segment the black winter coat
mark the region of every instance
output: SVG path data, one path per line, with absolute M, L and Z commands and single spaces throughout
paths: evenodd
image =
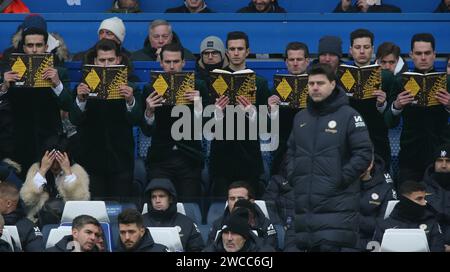
M 287 242 L 287 247 L 294 245 L 301 250 L 306 250 L 322 246 L 332 246 L 340 248 L 356 248 L 357 244 L 359 228 L 358 220 L 359 216 L 360 186 L 359 177 L 369 166 L 372 156 L 372 146 L 365 123 L 361 116 L 348 105 L 348 99 L 342 90 L 336 88 L 333 93 L 320 103 L 314 103 L 309 97 L 307 109 L 300 112 L 295 116 L 292 133 L 289 139 L 287 155 L 288 161 L 287 173 L 289 182 L 294 189 L 295 205 L 295 218 L 294 225 L 296 240 Z
M 280 224 L 284 226 L 289 226 L 294 218 L 294 209 L 295 205 L 294 198 L 294 193 L 293 189 L 286 178 L 280 175 L 273 175 L 270 179 L 265 191 L 263 198 L 265 200 L 272 223 L 276 224 Z
M 258 238 L 255 234 L 251 233 L 250 233 L 250 237 L 246 241 L 243 247 L 237 252 L 274 252 L 273 248 L 267 245 L 263 245 L 263 244 L 260 238 Z M 204 249 L 203 252 L 226 252 L 223 243 L 221 236 L 222 232 L 221 231 L 218 235 L 218 239 Z
M 32 221 L 25 217 L 25 214 L 21 208 L 19 208 L 14 211 L 8 214 L 3 214 L 5 221 L 5 225 L 15 225 L 17 228 L 23 252 L 40 252 L 44 251 L 44 246 L 43 237 L 39 227 L 35 226 Z
M 168 252 L 168 248 L 165 246 L 161 244 L 155 243 L 148 229 L 145 229 L 145 234 L 134 248 L 130 250 L 126 250 L 124 245 L 120 239 L 119 237 L 119 247 L 117 251 L 120 252 Z

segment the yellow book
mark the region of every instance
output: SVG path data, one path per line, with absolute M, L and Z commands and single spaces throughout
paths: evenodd
M 152 71 L 150 77 L 151 87 L 152 91 L 156 91 L 158 94 L 162 96 L 164 100 L 162 104 L 165 105 L 172 105 L 170 106 L 179 105 L 192 104 L 192 101 L 187 100 L 184 96 L 187 91 L 195 90 L 195 75 L 193 71 L 177 72 L 171 73 L 167 73 L 163 71 Z
M 376 97 L 373 92 L 381 88 L 381 67 L 377 64 L 375 64 L 359 67 L 351 65 L 341 64 L 338 68 L 336 75 L 337 75 L 337 82 L 339 86 L 343 87 L 349 97 L 353 99 L 368 99 Z
M 427 107 L 431 106 L 440 105 L 439 101 L 435 97 L 437 91 L 442 89 L 447 91 L 447 74 L 444 72 L 436 72 L 424 74 L 413 72 L 406 72 L 402 74 L 402 79 L 403 85 L 405 90 L 409 91 L 414 97 L 413 104 L 418 106 Z
M 238 96 L 243 96 L 247 98 L 252 104 L 256 104 L 256 76 L 255 72 L 249 69 L 238 71 L 232 73 L 228 71 L 219 69 L 214 69 L 210 74 L 210 88 L 213 92 L 213 97 L 217 98 L 225 94 L 230 100 L 229 105 L 238 105 L 236 98 Z
M 273 79 L 274 85 L 275 94 L 280 97 L 281 102 L 280 103 L 280 107 L 301 108 L 306 108 L 307 99 L 308 95 L 308 74 L 295 75 L 287 74 L 276 74 Z
M 127 83 L 128 74 L 128 70 L 127 66 L 123 65 L 102 66 L 94 65 L 84 65 L 82 72 L 82 82 L 89 86 L 90 92 L 88 96 L 89 99 L 113 100 L 118 99 L 125 99 L 120 93 L 120 86 Z
M 44 72 L 46 68 L 53 67 L 54 64 L 53 55 L 49 53 L 47 54 L 30 54 L 14 53 L 11 55 L 10 62 L 11 70 L 19 74 L 20 79 L 14 83 L 14 87 L 23 88 L 45 88 L 52 87 L 52 83 L 50 79 L 45 80 L 42 78 Z

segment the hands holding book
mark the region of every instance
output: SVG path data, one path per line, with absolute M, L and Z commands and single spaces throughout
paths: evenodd
M 153 115 L 156 107 L 160 107 L 164 104 L 162 104 L 164 101 L 163 97 L 160 95 L 155 91 L 154 90 L 146 99 L 146 106 L 145 115 L 149 118 L 151 118 Z
M 383 105 L 386 101 L 386 93 L 384 91 L 380 90 L 375 90 L 374 89 L 373 94 L 376 98 L 376 105 L 379 107 L 383 106 Z
M 123 96 L 125 99 L 127 104 L 130 106 L 132 105 L 134 101 L 133 90 L 130 86 L 123 84 L 119 86 L 119 94 Z
M 56 69 L 52 67 L 47 67 L 46 69 L 45 67 L 43 74 L 42 73 L 42 78 L 46 80 L 50 79 L 52 83 L 53 87 L 57 87 L 61 82 L 59 78 L 58 72 L 57 69 Z
M 77 97 L 79 102 L 85 102 L 90 92 L 89 86 L 84 83 L 80 83 L 77 87 Z
M 273 112 L 273 107 L 277 106 L 279 105 L 281 101 L 280 97 L 276 95 L 273 95 L 268 98 L 268 103 L 270 112 Z
M 9 71 L 4 73 L 4 81 L 2 87 L 2 91 L 6 91 L 8 90 L 10 86 L 10 82 L 15 82 L 20 79 L 20 78 L 17 72 L 11 71 Z
M 189 101 L 193 102 L 194 106 L 194 110 L 198 112 L 202 111 L 202 104 L 200 98 L 200 92 L 197 90 L 193 90 L 189 91 L 186 91 L 184 95 L 184 98 Z
M 414 101 L 414 97 L 410 92 L 406 90 L 400 93 L 399 93 L 396 99 L 393 103 L 394 108 L 398 110 L 402 110 L 405 106 L 410 104 Z
M 442 89 L 440 89 L 440 90 L 436 92 L 436 96 L 435 96 L 438 101 L 448 109 L 449 107 L 450 109 L 450 95 L 446 90 Z

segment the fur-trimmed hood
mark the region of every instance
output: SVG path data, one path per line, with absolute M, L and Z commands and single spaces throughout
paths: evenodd
M 51 36 L 59 42 L 59 46 L 58 46 L 53 50 L 52 51 L 56 56 L 58 59 L 64 62 L 69 60 L 69 51 L 65 42 L 61 35 L 57 33 L 53 32 L 49 32 L 49 39 L 51 39 L 50 36 Z M 14 34 L 11 40 L 12 44 L 15 49 L 18 49 L 20 43 L 22 39 L 22 30 L 20 30 Z

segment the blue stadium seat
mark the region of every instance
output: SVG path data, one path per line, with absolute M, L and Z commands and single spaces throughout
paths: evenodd
M 32 13 L 50 13 L 54 12 L 61 13 L 75 13 L 92 12 L 96 12 L 100 13 L 106 11 L 112 7 L 112 0 L 103 0 L 99 1 L 85 0 L 46 0 L 44 5 L 42 1 L 30 0 L 23 0 Z
M 51 229 L 56 228 L 57 228 L 61 225 L 57 224 L 46 224 L 48 225 L 44 225 L 41 230 L 43 237 L 43 241 L 44 245 L 46 245 L 49 234 Z
M 212 226 L 208 224 L 204 225 L 202 223 L 201 225 L 197 225 L 198 228 L 201 234 L 203 240 L 205 244 L 206 244 L 208 240 L 208 235 L 211 227 Z
M 197 203 L 193 203 L 183 202 L 184 208 L 187 216 L 190 218 L 198 225 L 202 224 L 202 216 L 199 205 Z
M 214 221 L 223 215 L 225 207 L 225 202 L 212 202 L 208 210 L 207 217 L 207 224 L 212 225 Z

